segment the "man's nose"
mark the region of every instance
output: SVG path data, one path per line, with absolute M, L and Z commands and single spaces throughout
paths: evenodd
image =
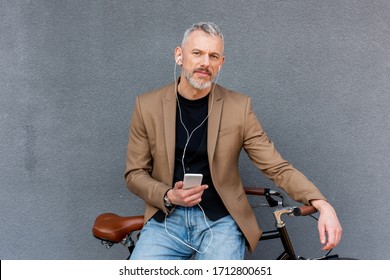
M 208 67 L 210 63 L 210 59 L 208 54 L 206 54 L 202 56 L 202 58 L 201 65 L 205 67 Z

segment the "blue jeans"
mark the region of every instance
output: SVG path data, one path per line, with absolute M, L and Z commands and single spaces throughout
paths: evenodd
M 240 260 L 244 259 L 245 247 L 245 239 L 232 217 L 228 215 L 216 221 L 212 221 L 206 217 L 199 206 L 189 207 L 176 207 L 172 213 L 162 222 L 158 222 L 153 219 L 149 220 L 143 228 L 141 232 L 140 237 L 132 254 L 131 259 L 142 260 L 164 260 L 189 259 L 194 255 L 196 260 L 205 260 L 214 259 L 225 260 L 229 259 Z

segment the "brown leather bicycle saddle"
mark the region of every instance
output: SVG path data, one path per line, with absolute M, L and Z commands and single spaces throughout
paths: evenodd
M 92 231 L 94 236 L 99 239 L 100 239 L 116 243 L 118 243 L 122 241 L 128 233 L 142 229 L 144 220 L 144 216 L 129 216 L 125 217 L 112 213 L 105 213 L 98 216 L 95 220 Z

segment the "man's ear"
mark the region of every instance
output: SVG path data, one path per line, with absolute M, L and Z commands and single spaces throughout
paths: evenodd
M 175 52 L 174 54 L 175 58 L 175 62 L 179 65 L 182 65 L 182 51 L 181 46 L 180 48 L 179 46 L 175 48 Z

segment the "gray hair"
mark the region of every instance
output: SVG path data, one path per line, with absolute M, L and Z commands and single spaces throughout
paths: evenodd
M 186 40 L 191 33 L 196 30 L 200 30 L 210 35 L 216 36 L 220 36 L 222 39 L 223 42 L 224 40 L 224 38 L 222 33 L 218 26 L 215 23 L 211 22 L 201 22 L 194 24 L 189 28 L 185 31 L 182 42 L 182 46 Z

